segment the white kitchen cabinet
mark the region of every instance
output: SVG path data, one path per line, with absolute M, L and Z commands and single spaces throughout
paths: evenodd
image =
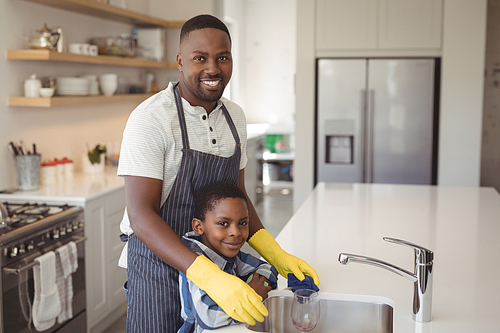
M 379 16 L 379 42 L 378 44 L 380 48 L 428 48 L 439 49 L 441 45 L 442 0 L 380 0 Z
M 97 197 L 87 200 L 84 207 L 85 221 L 85 233 L 87 238 L 86 249 L 86 269 L 87 291 L 87 321 L 90 332 L 100 332 L 126 312 L 126 297 L 122 287 L 127 278 L 125 269 L 118 267 L 118 261 L 123 244 L 119 238 L 119 225 L 125 209 L 125 191 L 123 186 Z
M 317 0 L 317 24 L 316 45 L 317 49 L 352 49 L 377 48 L 377 0 L 354 0 L 350 1 L 342 0 Z
M 397 49 L 401 50 L 430 49 L 440 49 L 441 45 L 442 17 L 443 0 L 317 0 L 316 12 L 317 20 L 316 48 L 320 51 L 331 50 L 384 50 Z

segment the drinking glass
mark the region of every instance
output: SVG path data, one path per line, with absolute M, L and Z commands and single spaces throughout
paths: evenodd
M 300 289 L 294 292 L 294 297 L 292 303 L 291 312 L 292 322 L 295 327 L 301 332 L 308 332 L 314 329 L 318 322 L 320 315 L 320 308 L 319 297 L 318 293 L 312 290 L 306 289 Z

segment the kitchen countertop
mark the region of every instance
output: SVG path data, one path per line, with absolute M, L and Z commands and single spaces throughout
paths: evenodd
M 103 174 L 85 174 L 81 172 L 75 172 L 73 179 L 52 185 L 40 185 L 37 191 L 18 191 L 11 194 L 0 194 L 0 201 L 13 201 L 44 202 L 57 203 L 83 206 L 85 202 L 90 200 L 117 190 L 124 187 L 124 179 L 117 176 L 117 167 L 111 166 L 106 166 Z
M 498 256 L 500 252 L 500 195 L 493 188 L 479 187 L 456 187 L 409 185 L 319 183 L 308 198 L 278 235 L 277 240 L 285 250 L 304 259 L 316 269 L 321 279 L 321 292 L 345 294 L 370 295 L 386 297 L 394 301 L 394 332 L 445 333 L 498 332 L 500 325 L 500 292 Z M 434 269 L 432 319 L 431 323 L 416 323 L 412 319 L 413 282 L 381 268 L 352 262 L 344 267 L 337 260 L 340 252 L 363 255 L 383 260 L 412 272 L 414 256 L 412 249 L 383 241 L 384 236 L 404 239 L 434 251 Z M 222 328 L 220 332 L 243 332 L 247 330 L 244 325 Z M 286 280 L 280 277 L 278 289 L 286 288 Z

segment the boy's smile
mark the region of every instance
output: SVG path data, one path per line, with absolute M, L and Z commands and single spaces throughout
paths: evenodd
M 248 210 L 246 202 L 240 198 L 226 198 L 218 201 L 212 210 L 208 211 L 205 215 L 205 221 L 203 222 L 197 219 L 193 219 L 193 229 L 197 234 L 201 235 L 201 239 L 202 243 L 220 255 L 227 257 L 232 257 L 236 256 L 240 249 L 245 243 L 249 233 L 248 220 Z

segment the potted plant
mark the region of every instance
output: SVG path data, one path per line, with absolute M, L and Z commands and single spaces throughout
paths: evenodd
M 86 155 L 85 153 L 82 159 L 83 168 L 83 172 L 89 174 L 94 174 L 103 173 L 104 171 L 105 160 L 106 146 L 98 144 L 91 150 L 87 143 L 87 148 L 88 150 Z

